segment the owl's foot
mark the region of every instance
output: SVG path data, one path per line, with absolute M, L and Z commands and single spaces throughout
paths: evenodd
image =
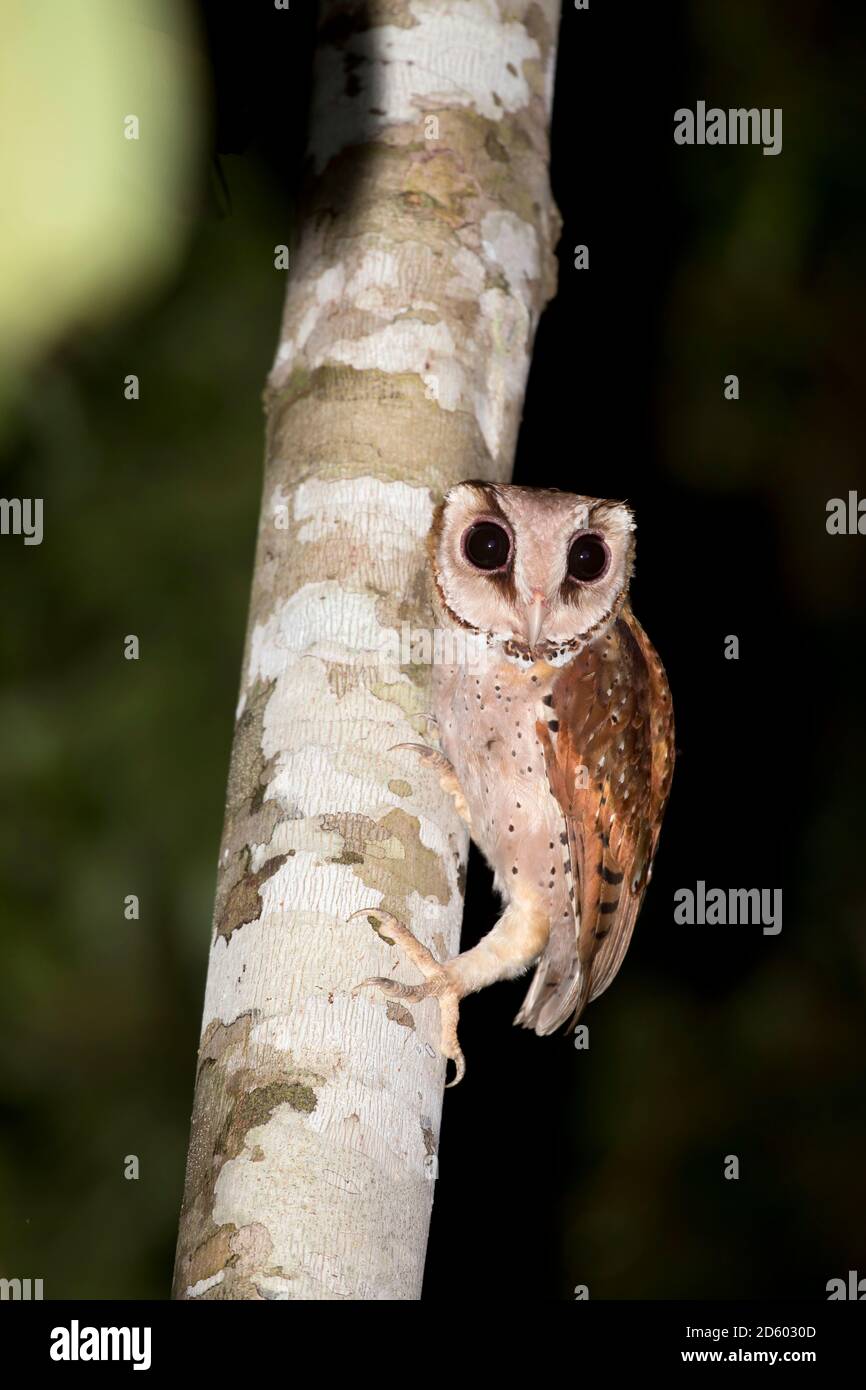
M 456 810 L 470 830 L 472 829 L 471 815 L 457 777 L 451 763 L 441 751 L 420 743 L 399 743 L 391 747 L 388 751 L 409 750 L 416 753 L 423 764 L 439 774 L 439 786 L 453 798 Z
M 355 988 L 375 987 L 388 997 L 411 1003 L 434 997 L 438 1000 L 440 1012 L 440 1051 L 445 1058 L 454 1062 L 455 1076 L 448 1086 L 457 1085 L 465 1074 L 465 1060 L 458 1041 L 459 1004 L 464 992 L 448 968 L 452 963 L 441 964 L 420 941 L 395 916 L 377 909 L 363 909 L 348 920 L 364 915 L 381 930 L 383 940 L 391 939 L 394 945 L 399 946 L 425 977 L 425 983 L 412 986 L 384 977 L 372 977 L 361 982 Z
M 419 757 L 422 763 L 443 775 L 453 774 L 453 769 L 450 762 L 441 751 L 423 743 L 413 742 L 401 742 L 389 747 L 387 751 L 409 750 L 415 752 Z

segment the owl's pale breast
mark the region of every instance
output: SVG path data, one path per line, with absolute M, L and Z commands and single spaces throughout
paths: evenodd
M 535 730 L 536 720 L 550 716 L 550 708 L 544 702 L 559 671 L 540 661 L 527 670 L 491 656 L 486 666 L 437 667 L 434 673 L 434 713 L 438 722 L 440 746 L 453 767 L 472 818 L 472 836 L 496 872 L 497 886 L 508 898 L 519 888 L 541 898 L 551 920 L 571 914 L 568 884 L 563 870 L 563 816 L 549 789 L 542 749 Z

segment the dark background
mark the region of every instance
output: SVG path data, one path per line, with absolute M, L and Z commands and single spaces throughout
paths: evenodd
M 574 8 L 564 0 L 552 142 L 554 191 L 563 216 L 559 294 L 538 331 L 515 480 L 631 500 L 639 521 L 634 606 L 668 668 L 677 717 L 678 764 L 653 884 L 623 971 L 588 1015 L 590 1051 L 510 1028 L 526 982 L 499 986 L 468 1002 L 460 1024 L 469 1077 L 446 1097 L 425 1298 L 569 1298 L 580 1283 L 596 1298 L 824 1297 L 827 1279 L 866 1269 L 866 954 L 863 873 L 863 538 L 827 535 L 826 501 L 865 484 L 863 24 L 838 5 L 792 0 Z M 259 499 L 263 434 L 260 394 L 277 338 L 284 286 L 271 251 L 296 225 L 315 6 L 292 5 L 290 23 L 263 0 L 241 6 L 199 5 L 199 47 L 210 78 L 210 138 L 189 212 L 193 226 L 180 270 L 159 291 L 97 332 L 69 335 L 32 373 L 6 441 L 2 495 L 50 498 L 51 545 L 0 547 L 0 810 L 0 1108 L 0 1274 L 44 1277 L 47 1297 L 166 1297 L 182 1185 L 219 835 Z M 673 111 L 697 102 L 784 108 L 784 152 L 674 146 Z M 774 938 L 753 927 L 676 927 L 672 894 L 701 878 L 710 886 L 784 888 L 784 930 Z M 472 855 L 463 945 L 487 932 L 497 914 L 487 869 Z M 116 381 L 130 370 L 148 384 L 132 418 Z M 141 634 L 142 660 L 118 659 L 124 633 Z M 142 922 L 123 920 L 123 896 L 141 895 Z M 590 271 L 572 269 L 574 244 L 589 244 Z M 122 1179 L 126 1153 L 140 1156 L 140 1181 Z M 741 400 L 724 400 L 723 378 L 738 373 Z M 726 636 L 740 637 L 739 661 L 724 660 Z M 729 1154 L 740 1157 L 739 1181 L 722 1177 Z

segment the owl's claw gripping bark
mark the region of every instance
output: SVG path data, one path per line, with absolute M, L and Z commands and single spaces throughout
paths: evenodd
M 442 752 L 426 744 L 415 742 L 402 742 L 390 746 L 387 751 L 409 750 L 415 752 L 423 763 L 444 775 L 453 774 L 452 765 Z
M 424 744 L 407 742 L 394 745 L 387 751 L 410 750 L 416 753 L 424 765 L 429 767 L 439 774 L 439 786 L 453 798 L 456 810 L 471 831 L 472 825 L 469 809 L 458 780 L 450 762 L 441 751 Z
M 383 935 L 391 938 L 396 946 L 400 947 L 425 977 L 425 983 L 413 986 L 383 977 L 372 977 L 361 982 L 354 988 L 375 987 L 388 997 L 407 1002 L 418 1002 L 434 996 L 438 1001 L 440 1010 L 440 1051 L 445 1058 L 454 1062 L 455 1076 L 448 1086 L 459 1084 L 465 1074 L 465 1060 L 457 1038 L 461 991 L 449 972 L 448 963 L 442 965 L 422 943 L 396 917 L 377 909 L 363 909 L 348 920 L 364 916 L 381 926 Z

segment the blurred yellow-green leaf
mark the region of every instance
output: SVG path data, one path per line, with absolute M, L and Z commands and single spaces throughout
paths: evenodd
M 17 377 L 39 353 L 77 325 L 105 321 L 121 304 L 155 284 L 174 263 L 183 246 L 188 223 L 187 208 L 199 146 L 202 80 L 189 13 L 180 0 L 148 0 L 132 7 L 121 0 L 93 0 L 71 6 L 63 0 L 4 0 L 0 36 L 0 187 L 3 208 L 0 225 L 0 414 Z

